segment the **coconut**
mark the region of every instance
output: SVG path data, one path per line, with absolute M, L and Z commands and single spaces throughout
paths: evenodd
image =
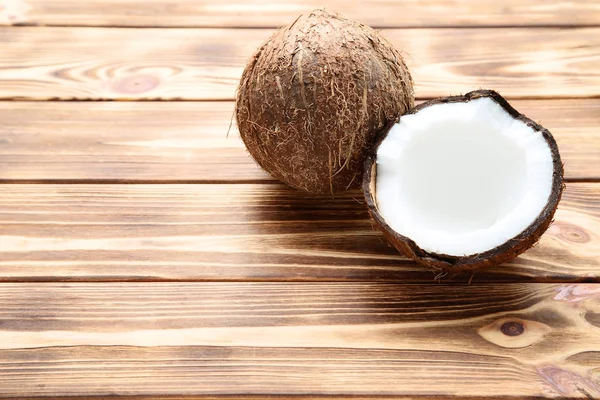
M 322 10 L 316 10 L 309 14 L 300 16 L 294 23 L 277 31 L 256 51 L 243 72 L 236 99 L 236 118 L 241 137 L 249 152 L 261 167 L 277 179 L 293 187 L 314 193 L 335 192 L 361 186 L 364 161 L 378 131 L 412 107 L 414 100 L 412 80 L 401 54 L 376 31 L 362 24 Z
M 389 124 L 377 140 L 366 161 L 363 186 L 368 207 L 375 224 L 401 253 L 429 267 L 450 272 L 460 272 L 498 265 L 514 258 L 534 245 L 551 223 L 563 190 L 563 168 L 556 142 L 549 131 L 518 112 L 495 91 L 479 90 L 467 94 L 430 101 L 419 105 L 400 118 L 399 122 Z

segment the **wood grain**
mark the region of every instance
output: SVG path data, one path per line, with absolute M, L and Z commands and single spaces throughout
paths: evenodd
M 35 181 L 170 182 L 270 182 L 270 176 L 261 170 L 248 155 L 234 125 L 228 138 L 227 133 L 232 116 L 234 104 L 230 102 L 144 102 L 140 103 L 104 102 L 0 102 L 0 182 Z M 567 179 L 600 179 L 600 99 L 583 100 L 512 101 L 516 108 L 549 129 L 558 141 Z
M 158 99 L 215 100 L 232 99 L 244 65 L 257 47 L 271 34 L 272 30 L 214 29 L 23 28 L 0 27 L 0 99 L 62 100 L 85 99 L 125 100 Z M 460 93 L 479 88 L 495 89 L 510 98 L 600 97 L 600 75 L 596 72 L 600 53 L 600 28 L 556 29 L 392 29 L 383 31 L 393 44 L 407 53 L 406 59 L 416 83 L 416 94 L 420 99 Z
M 277 281 L 358 281 L 433 282 L 435 274 L 399 256 L 372 227 L 359 192 L 348 194 L 332 199 L 326 196 L 314 197 L 277 185 L 12 185 L 4 184 L 0 198 L 0 281 L 142 281 L 146 280 Z M 569 183 L 555 220 L 538 245 L 513 262 L 474 276 L 473 282 L 498 281 L 530 281 L 549 282 L 598 281 L 600 277 L 600 183 Z M 441 277 L 443 281 L 466 282 L 472 278 L 469 274 L 456 277 Z
M 0 387 L 4 396 L 93 395 L 333 395 L 484 396 L 488 398 L 525 397 L 600 397 L 600 377 L 597 365 L 588 363 L 600 355 L 600 325 L 589 323 L 587 317 L 600 311 L 600 285 L 589 284 L 571 285 L 519 284 L 449 286 L 445 285 L 240 283 L 157 283 L 147 284 L 0 284 Z
M 286 0 L 277 2 L 261 0 L 225 0 L 217 2 L 209 0 L 113 0 L 109 1 L 91 0 L 80 1 L 58 0 L 4 0 L 5 7 L 0 9 L 0 24 L 9 24 L 76 26 L 108 26 L 211 27 L 277 27 L 292 21 L 301 13 L 325 6 L 325 2 L 315 1 Z M 358 2 L 331 0 L 326 2 L 327 9 L 338 11 L 349 17 L 377 27 L 503 26 L 545 26 L 600 25 L 600 3 L 596 0 L 580 0 L 550 3 L 539 0 L 506 0 L 501 2 L 492 0 L 471 1 L 467 0 L 449 1 L 444 0 L 399 2 L 391 0 L 369 0 Z
M 272 182 L 271 177 L 260 169 L 248 154 L 234 125 L 228 136 L 234 106 L 233 102 L 137 102 L 119 103 L 99 102 L 0 102 L 0 181 L 64 181 L 75 180 L 129 182 L 136 181 L 250 182 L 255 181 Z M 598 122 L 600 122 L 600 100 L 598 106 Z
M 276 184 L 249 159 L 234 128 L 227 140 L 234 93 L 245 62 L 274 27 L 290 23 L 299 13 L 322 5 L 312 1 L 170 0 L 0 0 L 0 100 L 0 113 L 0 398 L 6 398 L 167 399 L 336 398 L 372 399 L 393 396 L 419 399 L 600 398 L 600 282 L 600 183 L 582 182 L 600 180 L 600 0 L 576 0 L 565 2 L 467 0 L 328 2 L 328 8 L 384 29 L 384 34 L 405 53 L 422 99 L 489 87 L 512 99 L 517 108 L 553 131 L 559 143 L 569 183 L 554 223 L 538 245 L 513 262 L 475 276 L 438 276 L 399 256 L 372 227 L 358 191 L 334 198 L 309 196 Z M 129 102 L 68 102 L 64 100 L 124 100 Z

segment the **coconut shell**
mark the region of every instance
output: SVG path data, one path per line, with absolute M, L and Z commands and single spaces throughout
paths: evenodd
M 362 24 L 322 10 L 316 10 L 309 14 L 300 16 L 294 23 L 277 31 L 258 49 L 244 70 L 238 90 L 236 104 L 236 118 L 241 137 L 253 158 L 275 178 L 293 187 L 313 193 L 332 193 L 361 186 L 364 161 L 377 133 L 388 123 L 410 109 L 414 103 L 412 79 L 400 53 L 376 31 Z
M 551 150 L 554 170 L 551 193 L 546 205 L 534 221 L 521 233 L 499 246 L 485 252 L 464 257 L 429 252 L 421 248 L 411 239 L 397 233 L 390 227 L 379 213 L 376 198 L 377 150 L 395 123 L 388 124 L 380 133 L 366 160 L 363 187 L 367 205 L 375 227 L 382 231 L 387 240 L 405 256 L 433 269 L 454 273 L 479 270 L 483 268 L 496 266 L 511 260 L 535 245 L 541 236 L 547 229 L 552 221 L 564 188 L 563 179 L 563 166 L 555 139 L 547 129 L 518 112 L 499 94 L 490 90 L 477 90 L 462 96 L 453 96 L 434 100 L 423 103 L 409 111 L 406 115 L 414 114 L 427 107 L 443 103 L 468 102 L 477 98 L 487 97 L 492 99 L 514 118 L 521 121 L 543 136 Z

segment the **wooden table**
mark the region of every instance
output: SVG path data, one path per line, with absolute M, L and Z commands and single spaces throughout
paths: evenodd
M 317 398 L 330 396 L 447 398 L 461 395 L 477 398 L 600 397 L 600 0 L 557 2 L 538 0 L 328 1 L 327 7 L 377 27 L 407 55 L 419 100 L 481 88 L 497 89 L 519 109 L 552 130 L 558 142 L 566 168 L 567 188 L 554 223 L 538 245 L 513 262 L 472 276 L 439 277 L 396 254 L 371 227 L 359 191 L 332 198 L 305 195 L 276 183 L 249 159 L 236 132 L 225 138 L 233 110 L 233 94 L 247 58 L 275 27 L 290 22 L 300 13 L 325 4 L 311 0 L 0 0 L 0 167 L 0 397 L 61 396 L 232 398 L 249 395 Z

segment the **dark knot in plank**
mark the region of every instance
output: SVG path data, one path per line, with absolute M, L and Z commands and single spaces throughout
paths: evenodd
M 517 336 L 523 334 L 525 330 L 525 328 L 523 324 L 519 322 L 513 321 L 509 321 L 504 323 L 503 323 L 500 328 L 501 332 L 506 335 L 509 336 Z

